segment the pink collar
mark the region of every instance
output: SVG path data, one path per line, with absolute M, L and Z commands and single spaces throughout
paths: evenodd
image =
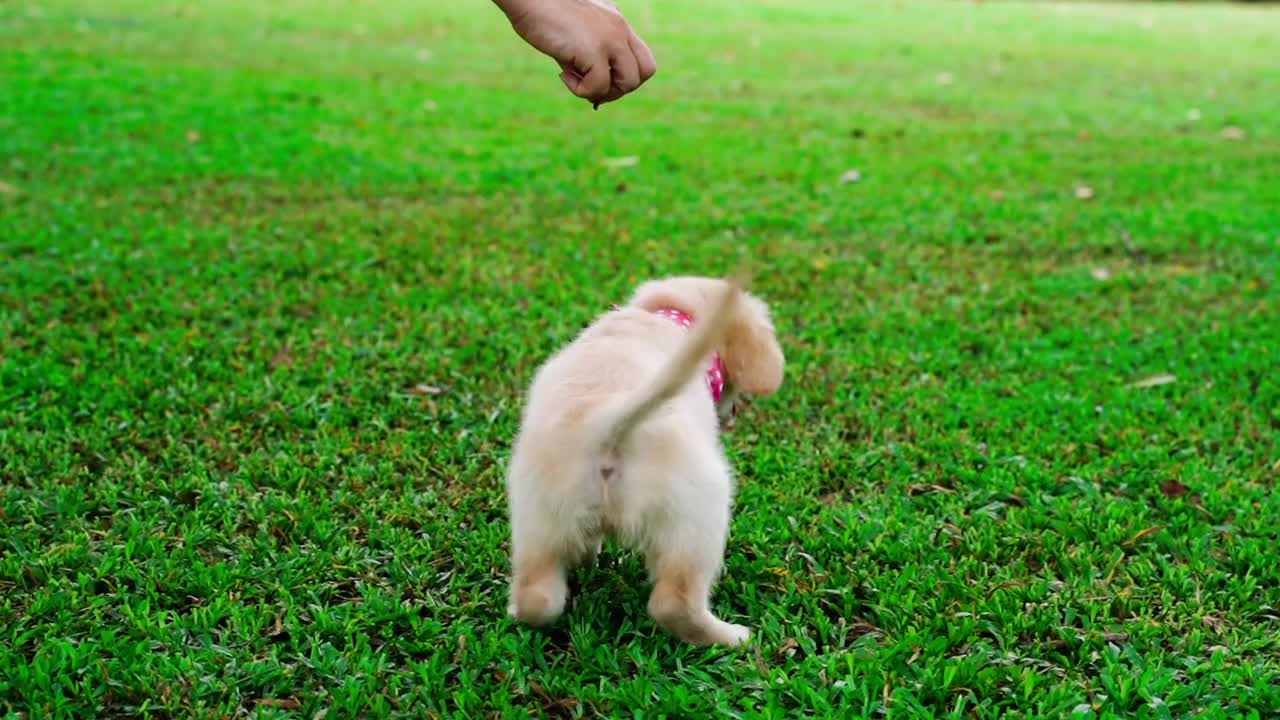
M 718 405 L 722 397 L 725 381 L 725 370 L 719 354 L 714 352 L 711 357 L 711 364 L 707 371 L 706 381 L 714 403 Z M 660 308 L 653 311 L 655 314 L 669 319 L 686 329 L 692 328 L 693 318 L 688 314 L 680 310 L 672 308 Z

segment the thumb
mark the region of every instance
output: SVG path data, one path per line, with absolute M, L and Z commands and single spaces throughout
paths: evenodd
M 601 54 L 598 59 L 576 61 L 572 64 L 562 64 L 561 80 L 574 95 L 589 100 L 603 99 L 609 92 L 611 85 L 611 69 L 606 55 Z

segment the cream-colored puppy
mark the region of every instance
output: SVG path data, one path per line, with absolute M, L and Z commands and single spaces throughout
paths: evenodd
M 709 610 L 709 595 L 720 572 L 735 482 L 720 443 L 718 409 L 713 399 L 722 377 L 730 389 L 720 403 L 731 403 L 732 392 L 766 396 L 777 391 L 783 379 L 784 359 L 765 303 L 743 291 L 736 282 L 710 278 L 680 277 L 644 283 L 626 305 L 603 315 L 539 369 L 529 392 L 506 481 L 512 526 L 512 579 L 509 613 L 522 622 L 542 625 L 560 616 L 567 598 L 566 570 L 579 563 L 594 560 L 603 536 L 612 536 L 645 555 L 654 586 L 647 607 L 653 619 L 688 643 L 736 645 L 749 638 L 749 629 L 720 620 Z

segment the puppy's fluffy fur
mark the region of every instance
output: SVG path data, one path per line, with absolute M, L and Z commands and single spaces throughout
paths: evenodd
M 736 645 L 749 638 L 748 628 L 718 620 L 708 608 L 711 589 L 720 572 L 735 482 L 720 443 L 718 414 L 703 378 L 711 351 L 720 353 L 729 386 L 722 402 L 732 402 L 733 393 L 768 395 L 777 391 L 783 379 L 784 359 L 765 303 L 743 291 L 736 281 L 681 276 L 645 283 L 625 306 L 604 314 L 540 368 L 530 389 L 506 480 L 512 528 L 512 577 L 509 614 L 528 624 L 546 624 L 561 615 L 567 598 L 566 571 L 576 564 L 594 560 L 604 536 L 612 536 L 645 555 L 654 586 L 647 607 L 652 617 L 672 633 L 690 643 Z M 678 309 L 695 319 L 691 331 L 653 312 L 663 308 Z

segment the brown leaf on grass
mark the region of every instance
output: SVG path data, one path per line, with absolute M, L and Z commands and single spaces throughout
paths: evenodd
M 775 653 L 775 660 L 781 661 L 791 656 L 800 647 L 796 640 L 790 638 L 785 640 Z
M 189 144 L 194 144 L 199 142 L 202 138 L 201 133 L 196 130 L 192 129 L 187 131 L 185 136 L 186 140 Z
M 294 359 L 288 345 L 284 345 L 274 354 L 270 362 L 271 366 L 274 368 L 286 367 L 287 368 L 294 366 Z
M 290 697 L 286 698 L 261 698 L 253 700 L 255 704 L 261 706 L 292 710 L 300 709 L 302 705 L 300 700 L 295 697 Z
M 1160 490 L 1167 498 L 1178 498 L 1182 497 L 1188 493 L 1190 488 L 1176 479 L 1170 479 L 1161 482 L 1160 486 Z
M 1206 615 L 1201 618 L 1201 620 L 1204 625 L 1215 633 L 1219 634 L 1223 631 L 1225 624 L 1220 618 L 1214 616 Z
M 0 195 L 15 195 L 19 193 L 19 189 L 15 186 L 0 179 Z
M 918 483 L 907 486 L 907 492 L 908 496 L 913 496 L 921 494 L 930 494 L 935 493 L 952 494 L 955 490 L 936 484 L 930 484 Z
M 931 537 L 931 543 L 936 547 L 940 539 L 945 535 L 949 544 L 952 546 L 959 544 L 963 535 L 963 531 L 956 525 L 949 523 L 944 523 L 937 527 Z
M 543 687 L 540 683 L 534 681 L 529 684 L 530 689 L 534 691 L 544 703 L 543 710 L 556 710 L 562 712 L 571 712 L 581 707 L 581 703 L 576 697 L 568 696 L 558 699 L 551 696 Z
M 860 620 L 856 620 L 849 624 L 849 629 L 855 633 L 854 639 L 868 635 L 881 635 L 883 634 L 880 628 L 868 622 Z
M 413 394 L 427 396 L 435 396 L 443 394 L 447 390 L 442 387 L 424 383 L 420 383 L 413 386 L 409 391 Z
M 1169 374 L 1158 374 L 1131 383 L 1129 387 L 1135 389 L 1142 389 L 1166 385 L 1176 382 L 1176 376 Z
M 1234 126 L 1223 127 L 1220 133 L 1222 138 L 1231 141 L 1240 141 L 1245 139 L 1246 135 L 1245 131 L 1241 128 Z
M 1164 526 L 1154 526 L 1140 531 L 1134 535 L 1125 542 L 1125 546 L 1132 546 L 1141 540 L 1164 529 Z

